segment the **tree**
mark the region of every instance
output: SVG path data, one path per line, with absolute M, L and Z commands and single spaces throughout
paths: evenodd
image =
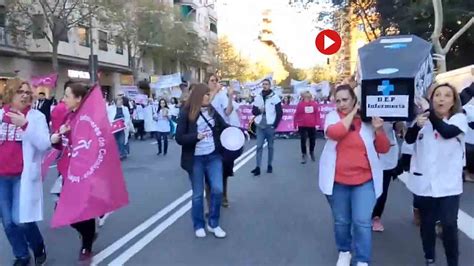
M 245 59 L 240 54 L 229 40 L 227 37 L 221 37 L 218 41 L 217 55 L 218 61 L 218 68 L 220 71 L 223 78 L 229 79 L 234 80 L 232 79 L 244 81 L 246 79 L 245 75 L 249 68 L 249 62 Z
M 456 40 L 461 36 L 474 24 L 474 15 L 456 32 L 448 39 L 444 47 L 442 46 L 441 41 L 442 35 L 444 14 L 443 11 L 443 6 L 441 0 L 432 0 L 434 12 L 435 25 L 431 38 L 437 58 L 438 72 L 446 72 L 447 68 L 446 63 L 446 55 L 450 50 Z M 472 54 L 472 48 L 471 51 Z
M 185 64 L 199 59 L 205 46 L 204 42 L 195 34 L 193 33 L 188 25 L 180 19 L 181 16 L 176 8 L 165 4 L 161 4 L 154 0 L 136 0 L 132 1 L 124 0 L 116 0 L 108 4 L 102 20 L 104 25 L 109 25 L 110 30 L 115 31 L 120 38 L 128 47 L 130 59 L 130 65 L 134 74 L 135 79 L 137 79 L 141 63 L 145 54 L 151 54 L 155 62 L 160 64 L 163 68 L 168 69 L 172 68 L 175 63 L 181 62 Z
M 413 34 L 432 41 L 435 49 L 435 53 L 442 55 L 439 59 L 438 64 L 438 71 L 442 72 L 448 69 L 457 68 L 474 63 L 474 53 L 471 52 L 474 45 L 474 32 L 467 29 L 472 25 L 472 19 L 474 15 L 474 2 L 469 0 L 450 0 L 449 4 L 443 5 L 439 8 L 441 1 L 425 0 L 418 1 L 404 0 L 399 0 L 388 4 L 383 1 L 378 1 L 376 6 L 377 10 L 380 14 L 380 23 L 384 33 L 391 30 L 398 34 Z M 457 34 L 462 28 L 465 27 L 464 34 Z M 449 53 L 450 57 L 444 57 Z M 456 35 L 455 39 L 452 38 Z
M 100 12 L 99 6 L 94 3 L 97 1 L 81 0 L 40 0 L 33 2 L 30 0 L 13 0 L 7 2 L 8 11 L 8 19 L 9 25 L 8 29 L 14 36 L 18 37 L 19 42 L 23 43 L 32 35 L 39 36 L 46 39 L 52 47 L 52 66 L 54 72 L 58 72 L 59 65 L 58 62 L 58 50 L 59 42 L 63 40 L 67 40 L 67 33 L 72 29 L 82 24 L 89 25 L 94 15 Z

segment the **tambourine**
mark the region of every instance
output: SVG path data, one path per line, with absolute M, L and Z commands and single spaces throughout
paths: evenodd
M 245 142 L 245 136 L 241 129 L 234 127 L 228 127 L 221 133 L 220 138 L 221 143 L 223 150 L 223 156 L 225 161 L 233 161 L 239 157 L 242 153 Z

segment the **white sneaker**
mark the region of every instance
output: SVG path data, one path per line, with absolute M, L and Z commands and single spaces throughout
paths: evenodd
M 210 233 L 213 233 L 216 238 L 224 238 L 226 237 L 226 233 L 221 227 L 217 226 L 216 228 L 211 228 L 208 224 L 207 229 Z
M 357 262 L 357 266 L 368 266 L 368 263 L 364 262 Z
M 338 260 L 336 266 L 350 266 L 351 264 L 351 259 L 352 257 L 350 252 L 339 252 L 339 255 Z
M 202 238 L 206 237 L 206 233 L 204 229 L 202 228 L 197 230 L 196 229 L 195 234 L 197 238 Z
M 100 216 L 98 220 L 100 221 L 98 223 L 99 227 L 105 226 L 104 225 L 106 220 L 110 215 L 112 213 L 107 213 L 101 217 Z

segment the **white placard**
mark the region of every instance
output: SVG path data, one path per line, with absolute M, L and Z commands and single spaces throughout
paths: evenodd
M 366 96 L 366 111 L 367 117 L 408 117 L 409 109 L 409 95 L 390 95 L 388 96 Z

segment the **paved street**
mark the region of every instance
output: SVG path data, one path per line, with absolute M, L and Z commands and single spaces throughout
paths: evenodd
M 263 174 L 255 179 L 250 173 L 255 163 L 252 141 L 247 147 L 250 151 L 236 164 L 237 172 L 230 182 L 230 208 L 222 210 L 221 226 L 229 233 L 227 239 L 219 240 L 210 235 L 205 239 L 195 239 L 190 218 L 190 187 L 187 174 L 179 168 L 180 147 L 171 141 L 168 157 L 156 156 L 157 149 L 152 140 L 132 142 L 132 155 L 123 165 L 132 204 L 110 216 L 103 228 L 95 245 L 95 261 L 102 265 L 311 265 L 335 265 L 337 257 L 332 229 L 332 221 L 328 204 L 318 188 L 317 175 L 317 162 L 302 166 L 299 162 L 299 140 L 277 140 L 273 175 Z M 374 265 L 423 265 L 423 256 L 417 228 L 412 224 L 411 207 L 411 195 L 400 181 L 395 181 L 390 188 L 389 197 L 384 216 L 385 232 L 374 234 Z M 74 265 L 80 248 L 77 234 L 72 228 L 50 229 L 48 225 L 54 207 L 49 195 L 45 193 L 46 222 L 40 224 L 49 250 L 49 265 Z M 461 206 L 464 214 L 460 234 L 461 265 L 470 266 L 474 264 L 474 222 L 474 184 L 466 184 Z M 0 265 L 10 265 L 12 258 L 10 249 L 2 229 L 0 236 Z M 442 244 L 438 241 L 438 265 L 445 265 Z M 56 174 L 55 169 L 50 172 L 45 188 L 50 188 Z M 324 143 L 319 139 L 317 145 L 319 154 Z

